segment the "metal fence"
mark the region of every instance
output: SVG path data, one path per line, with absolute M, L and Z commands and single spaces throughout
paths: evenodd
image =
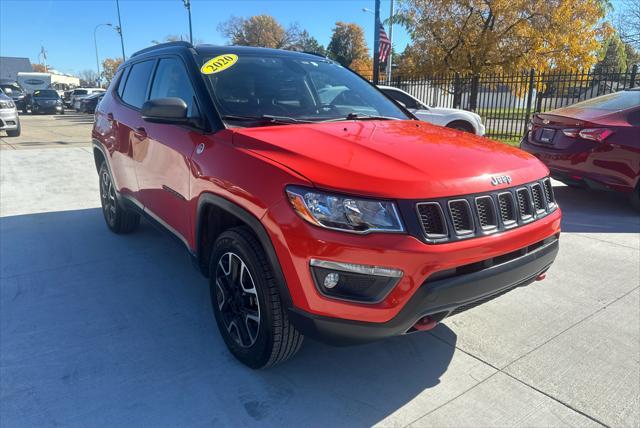
M 405 78 L 396 75 L 389 81 L 382 78 L 378 84 L 398 87 L 430 106 L 461 108 L 478 113 L 483 119 L 488 137 L 500 140 L 515 142 L 523 135 L 532 114 L 552 110 L 601 95 L 629 88 L 640 87 L 640 77 L 638 73 L 638 65 L 626 70 L 597 70 L 557 72 L 539 72 L 535 70 L 513 74 L 491 74 L 476 76 L 466 76 L 458 74 L 429 76 L 420 78 Z

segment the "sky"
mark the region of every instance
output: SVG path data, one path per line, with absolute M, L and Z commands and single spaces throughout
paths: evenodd
M 116 0 L 0 0 L 0 56 L 28 57 L 32 63 L 39 63 L 38 55 L 42 45 L 47 52 L 47 63 L 66 73 L 72 73 L 87 69 L 96 69 L 96 57 L 94 43 L 94 30 L 97 24 L 110 23 L 117 25 Z M 332 29 L 336 21 L 354 22 L 364 27 L 369 49 L 373 50 L 374 24 L 374 14 L 362 12 L 363 8 L 373 9 L 375 0 L 191 0 L 193 37 L 206 43 L 226 45 L 227 41 L 217 30 L 218 24 L 233 16 L 244 17 L 261 14 L 273 15 L 284 26 L 295 23 L 307 31 L 326 47 L 330 40 Z M 188 35 L 188 15 L 181 0 L 119 0 L 126 57 L 134 52 L 150 45 L 152 40 L 162 40 L 166 35 L 177 34 Z M 101 26 L 95 31 L 100 62 L 106 57 L 121 57 L 120 39 L 115 30 L 106 26 Z M 403 29 L 396 25 L 394 29 L 394 48 L 401 52 L 409 41 L 409 37 Z M 381 0 L 381 20 L 389 16 L 390 0 Z

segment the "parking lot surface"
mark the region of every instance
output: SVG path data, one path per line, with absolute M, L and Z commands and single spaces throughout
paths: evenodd
M 22 138 L 0 140 L 0 426 L 243 426 L 259 424 L 269 426 L 636 426 L 640 425 L 640 217 L 618 195 L 570 189 L 557 183 L 555 191 L 564 215 L 560 254 L 545 280 L 511 292 L 484 305 L 448 319 L 431 332 L 418 333 L 358 347 L 335 348 L 307 340 L 296 358 L 271 370 L 253 371 L 241 365 L 226 351 L 210 310 L 208 282 L 193 269 L 185 249 L 144 222 L 137 233 L 119 237 L 106 230 L 99 205 L 97 177 L 89 144 L 89 124 L 68 117 L 24 117 Z

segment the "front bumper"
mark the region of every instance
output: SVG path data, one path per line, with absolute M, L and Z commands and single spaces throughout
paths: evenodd
M 16 130 L 19 126 L 19 121 L 18 114 L 16 109 L 0 109 L 0 130 Z
M 522 254 L 504 262 L 469 273 L 457 275 L 441 279 L 427 280 L 423 283 L 395 317 L 385 323 L 371 323 L 314 315 L 296 308 L 290 308 L 289 317 L 296 327 L 304 334 L 334 345 L 342 345 L 368 342 L 408 332 L 424 316 L 431 315 L 438 321 L 453 313 L 484 302 L 517 287 L 528 285 L 548 269 L 555 259 L 560 244 L 557 235 L 520 250 Z
M 58 113 L 64 110 L 64 107 L 61 105 L 40 105 L 38 106 L 32 106 L 31 110 L 32 110 L 33 113 Z
M 560 232 L 561 212 L 559 208 L 544 217 L 515 228 L 480 237 L 439 244 L 428 244 L 411 235 L 377 233 L 358 235 L 324 229 L 311 225 L 299 217 L 285 200 L 270 208 L 261 220 L 268 233 L 284 276 L 290 304 L 297 311 L 314 316 L 333 318 L 368 323 L 387 323 L 398 315 L 433 273 L 446 271 L 512 253 L 556 235 Z M 316 287 L 310 266 L 312 259 L 396 269 L 401 270 L 403 275 L 393 288 L 381 301 L 363 302 L 347 301 L 326 296 Z

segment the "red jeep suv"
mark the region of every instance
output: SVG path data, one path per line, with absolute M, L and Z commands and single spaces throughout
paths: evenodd
M 209 279 L 213 310 L 221 335 L 233 355 L 252 368 L 267 367 L 290 358 L 299 349 L 304 334 L 335 344 L 359 343 L 431 328 L 444 318 L 543 277 L 557 255 L 561 213 L 554 199 L 548 169 L 531 154 L 472 135 L 420 122 L 361 77 L 329 59 L 309 54 L 258 48 L 202 45 L 174 42 L 140 50 L 121 66 L 96 111 L 92 135 L 104 217 L 109 228 L 118 234 L 134 231 L 143 215 L 182 242 L 203 274 Z

